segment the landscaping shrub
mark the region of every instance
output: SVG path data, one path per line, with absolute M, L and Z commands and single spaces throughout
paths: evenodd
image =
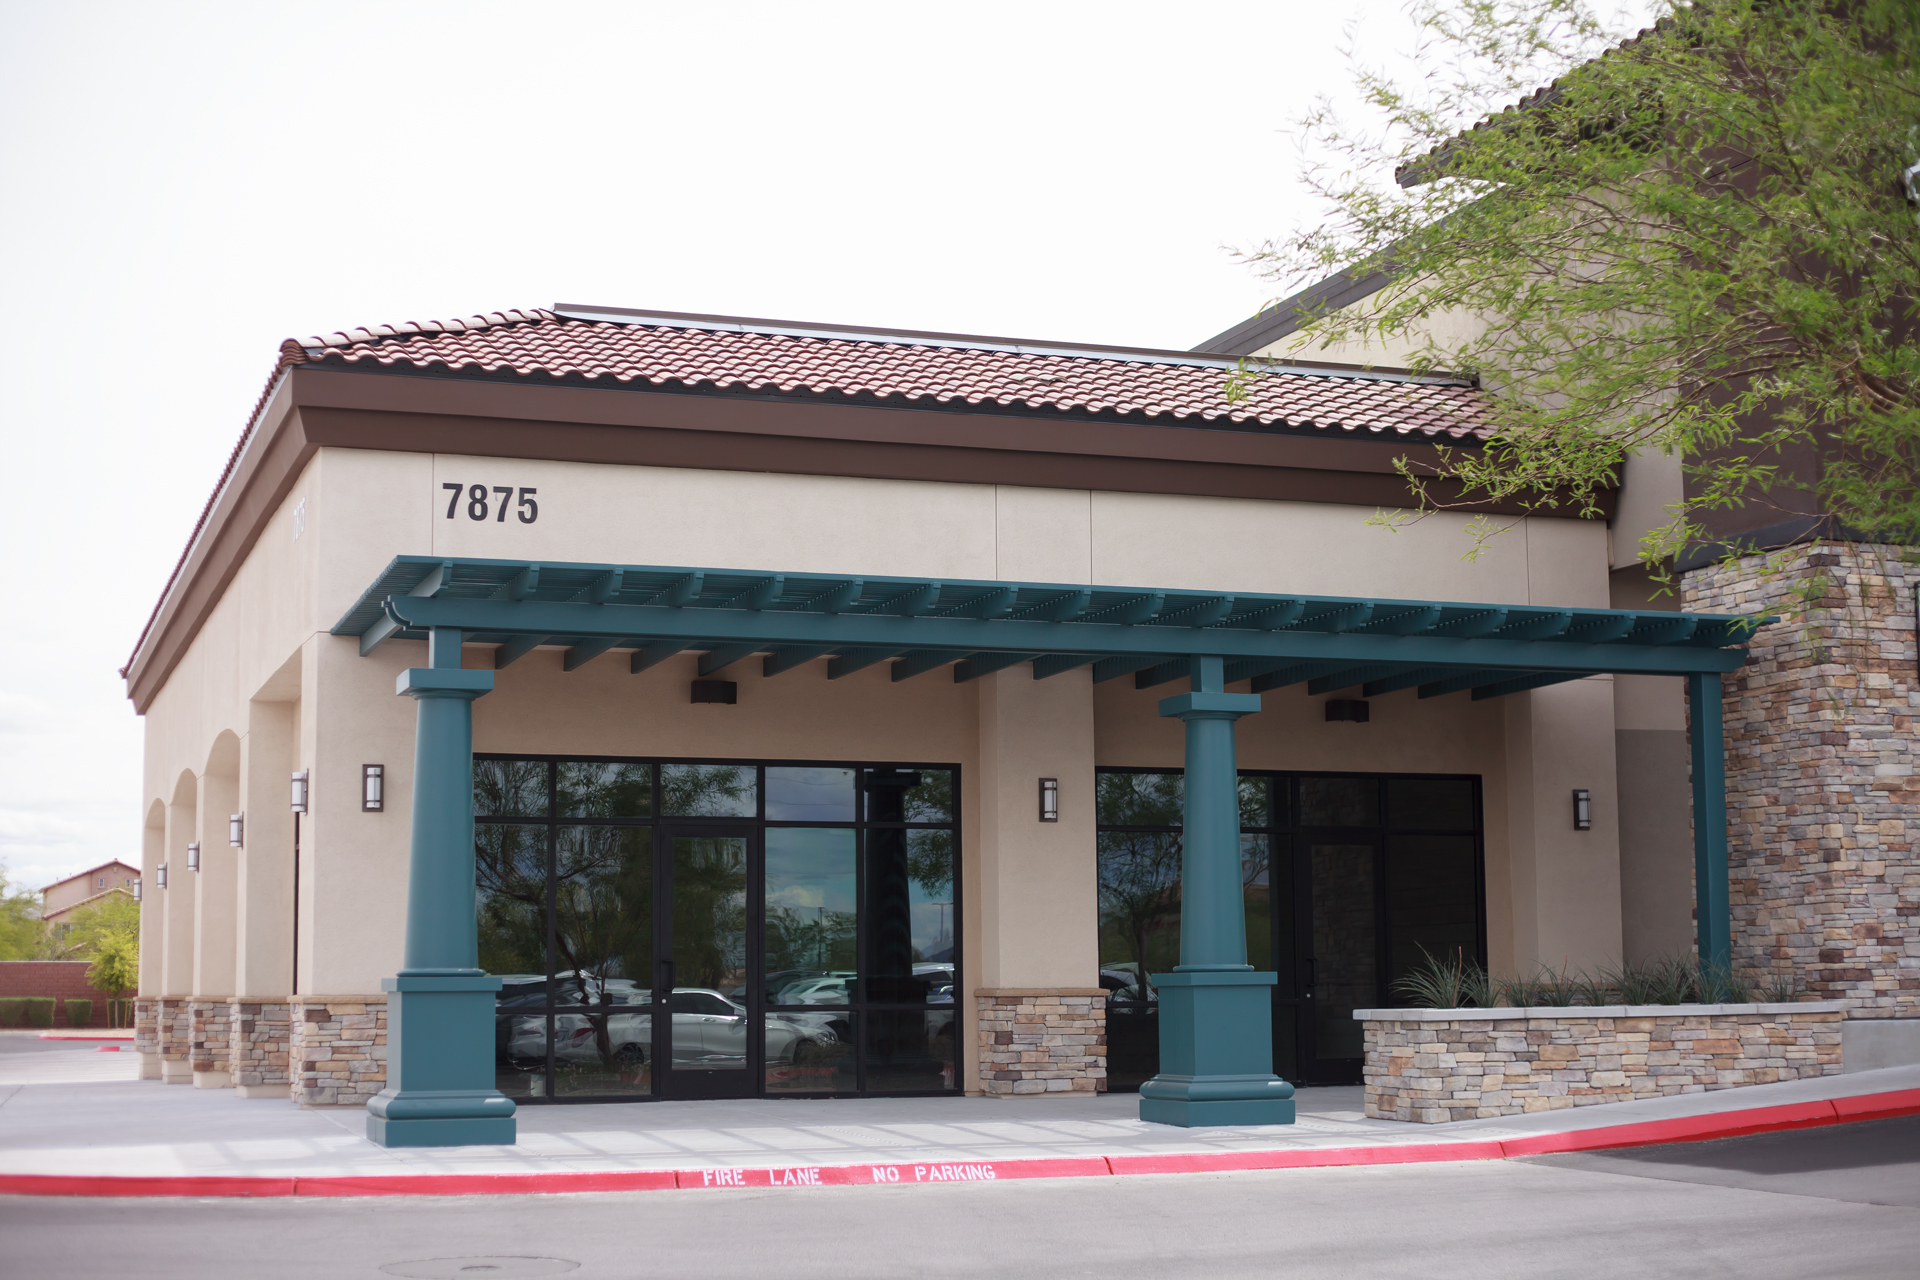
M 55 999 L 51 997 L 29 997 L 21 999 L 25 1009 L 25 1025 L 41 1028 L 50 1028 L 54 1025 Z
M 81 1028 L 90 1025 L 92 1013 L 92 1000 L 69 998 L 64 1003 L 64 1009 L 69 1027 Z
M 20 1026 L 25 1024 L 24 997 L 5 997 L 0 999 L 0 1026 Z

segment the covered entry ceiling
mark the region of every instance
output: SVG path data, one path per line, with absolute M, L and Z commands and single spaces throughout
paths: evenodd
M 612 650 L 629 650 L 636 674 L 684 651 L 698 651 L 703 676 L 760 653 L 769 678 L 827 656 L 829 679 L 888 662 L 895 682 L 951 666 L 955 682 L 1031 661 L 1036 680 L 1088 665 L 1096 682 L 1130 675 L 1141 689 L 1188 676 L 1193 656 L 1222 656 L 1228 682 L 1251 679 L 1255 693 L 1305 682 L 1313 695 L 1358 687 L 1369 697 L 1412 687 L 1424 698 L 1466 691 L 1479 700 L 1600 673 L 1678 675 L 1732 671 L 1744 663 L 1746 639 L 1763 619 L 1729 615 L 1252 593 L 1221 593 L 1025 582 L 881 577 L 728 569 L 397 556 L 332 629 L 332 634 L 359 637 L 362 655 L 389 639 L 424 639 L 433 627 L 459 630 L 472 642 L 497 643 L 496 667 L 505 667 L 539 646 L 565 646 L 567 671 Z

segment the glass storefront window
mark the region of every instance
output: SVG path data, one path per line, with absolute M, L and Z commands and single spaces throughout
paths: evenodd
M 757 813 L 757 771 L 753 766 L 729 764 L 669 764 L 661 765 L 662 815 L 694 817 L 754 817 Z
M 766 770 L 766 818 L 771 821 L 850 822 L 855 818 L 855 770 L 849 769 L 768 766 Z
M 1334 1083 L 1357 1080 L 1362 1047 L 1352 1010 L 1393 1003 L 1391 984 L 1430 953 L 1483 958 L 1485 938 L 1478 781 L 1472 777 L 1361 776 L 1243 773 L 1240 784 L 1241 852 L 1248 964 L 1276 974 L 1272 1033 L 1276 1070 L 1292 1079 Z M 1182 775 L 1104 769 L 1097 773 L 1100 983 L 1108 992 L 1108 1088 L 1134 1089 L 1158 1070 L 1157 994 L 1151 977 L 1179 964 Z
M 503 1092 L 528 1101 L 947 1091 L 955 1088 L 952 1022 L 959 969 L 957 770 L 946 766 L 502 758 L 475 758 L 476 869 L 483 965 L 503 978 L 496 1019 L 497 1081 Z
M 644 818 L 651 814 L 653 770 L 651 765 L 640 764 L 562 761 L 556 765 L 557 810 L 560 817 L 603 818 Z
M 855 965 L 857 913 L 857 832 L 851 828 L 769 828 L 765 840 L 765 930 L 763 991 L 768 1005 L 851 1005 Z

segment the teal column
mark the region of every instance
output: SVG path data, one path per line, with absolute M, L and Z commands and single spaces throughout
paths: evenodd
M 1716 673 L 1694 673 L 1687 677 L 1691 763 L 1698 955 L 1702 968 L 1731 973 L 1731 929 L 1721 677 Z
M 460 631 L 436 627 L 431 633 L 428 668 L 403 671 L 395 691 L 416 699 L 416 737 L 404 968 L 382 984 L 388 994 L 388 1086 L 368 1102 L 367 1136 L 379 1145 L 416 1147 L 515 1143 L 515 1103 L 494 1089 L 494 1015 L 501 981 L 478 968 L 472 773 L 472 702 L 492 689 L 494 672 L 460 669 Z
M 1259 696 L 1225 693 L 1222 658 L 1194 658 L 1192 692 L 1161 700 L 1160 715 L 1181 719 L 1185 727 L 1185 796 L 1183 822 L 1181 962 L 1172 973 L 1151 975 L 1159 996 L 1160 1072 L 1140 1087 L 1140 1118 L 1177 1126 L 1287 1124 L 1295 1120 L 1294 1088 L 1272 1072 L 1271 998 L 1278 976 L 1247 965 L 1234 721 L 1261 708 Z

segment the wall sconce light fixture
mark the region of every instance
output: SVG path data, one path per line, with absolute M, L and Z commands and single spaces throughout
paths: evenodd
M 1059 791 L 1058 780 L 1054 778 L 1040 778 L 1039 783 L 1039 820 L 1043 822 L 1057 822 L 1059 818 Z
M 1586 789 L 1574 789 L 1572 793 L 1573 803 L 1574 829 L 1579 830 L 1590 830 L 1592 826 L 1592 808 L 1590 791 Z
M 157 869 L 159 887 L 164 891 L 168 888 L 168 863 L 162 862 Z
M 308 811 L 309 786 L 309 771 L 302 770 L 291 773 L 290 796 L 290 807 L 293 812 L 303 814 Z
M 242 848 L 244 841 L 244 814 L 236 813 L 229 816 L 229 842 L 231 847 Z
M 131 882 L 132 894 L 134 901 L 139 902 L 143 900 L 143 880 L 136 878 Z
M 363 769 L 363 788 L 362 803 L 363 811 L 379 812 L 383 810 L 384 781 L 384 766 L 380 764 L 364 764 Z
M 187 846 L 187 863 L 189 871 L 198 873 L 200 867 L 200 842 L 190 842 Z

